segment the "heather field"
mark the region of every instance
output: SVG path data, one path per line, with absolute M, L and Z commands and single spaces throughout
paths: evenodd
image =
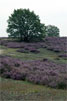
M 67 101 L 67 64 L 67 38 L 65 37 L 52 37 L 47 37 L 49 38 L 45 38 L 42 42 L 31 43 L 17 42 L 14 40 L 4 39 L 0 39 L 0 88 L 1 100 L 4 101 Z

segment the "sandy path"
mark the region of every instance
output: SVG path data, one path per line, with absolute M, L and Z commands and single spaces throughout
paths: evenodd
M 0 56 L 3 52 L 4 51 L 0 49 Z

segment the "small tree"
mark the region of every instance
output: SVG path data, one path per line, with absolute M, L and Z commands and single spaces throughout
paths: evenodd
M 18 10 L 14 10 L 13 15 L 12 13 L 8 20 L 8 25 L 7 32 L 10 34 L 8 36 L 12 38 L 16 38 L 22 41 L 22 40 L 28 42 L 34 40 L 42 40 L 42 39 L 45 35 L 45 28 L 44 24 L 41 24 L 40 21 L 39 16 L 35 15 L 36 14 L 32 11 L 31 13 L 29 9 L 16 9 Z
M 54 37 L 54 36 L 58 37 L 59 35 L 59 28 L 57 28 L 57 27 L 52 25 L 48 25 L 47 27 L 46 25 L 46 36 L 50 37 Z

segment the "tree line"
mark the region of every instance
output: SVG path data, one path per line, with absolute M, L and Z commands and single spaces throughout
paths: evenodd
M 43 38 L 47 37 L 45 36 L 51 37 L 55 37 L 53 36 L 59 37 L 59 28 L 53 25 L 44 26 L 46 25 L 42 23 L 41 22 L 39 16 L 34 13 L 35 12 L 28 10 L 30 9 L 16 9 L 18 10 L 14 10 L 14 11 L 9 17 L 8 21 L 6 22 L 8 22 L 8 26 L 7 31 L 9 34 L 7 35 L 11 38 L 15 38 L 19 40 L 20 41 L 30 42 L 33 41 L 39 41 L 43 40 Z

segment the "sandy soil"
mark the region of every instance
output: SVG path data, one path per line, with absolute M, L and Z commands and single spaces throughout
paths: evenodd
M 0 56 L 3 52 L 4 51 L 0 49 Z

